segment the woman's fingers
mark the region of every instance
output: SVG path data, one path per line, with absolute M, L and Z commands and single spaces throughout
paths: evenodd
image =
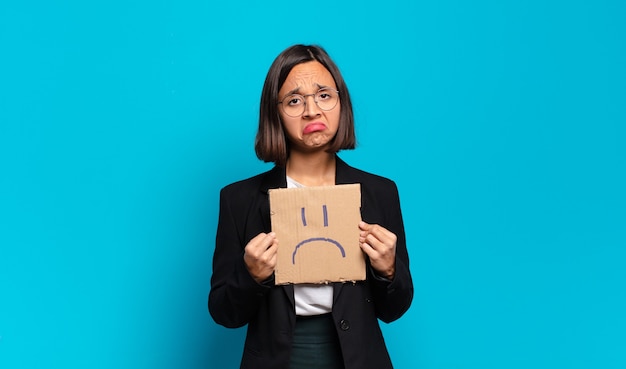
M 249 241 L 244 250 L 244 261 L 250 273 L 254 279 L 260 282 L 270 277 L 274 271 L 277 259 L 278 241 L 275 234 L 272 232 L 267 234 L 262 232 Z
M 382 276 L 392 280 L 395 273 L 395 252 L 397 237 L 394 233 L 379 225 L 362 222 L 358 225 L 361 231 L 359 241 L 361 248 L 369 257 L 371 266 Z

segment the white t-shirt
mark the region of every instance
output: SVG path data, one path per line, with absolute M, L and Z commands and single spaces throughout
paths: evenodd
M 310 316 L 328 313 L 332 311 L 333 299 L 333 284 L 296 284 L 294 287 L 295 309 L 296 315 L 301 316 Z M 287 175 L 287 187 L 292 188 L 305 187 L 305 186 L 295 181 Z

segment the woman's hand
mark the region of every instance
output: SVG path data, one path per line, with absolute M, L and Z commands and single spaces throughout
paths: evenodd
M 396 246 L 397 236 L 393 233 L 378 224 L 369 224 L 362 221 L 359 223 L 360 233 L 359 243 L 361 248 L 369 257 L 372 268 L 382 277 L 393 280 L 395 273 L 395 266 Z
M 277 259 L 278 241 L 275 234 L 272 232 L 267 234 L 262 232 L 249 241 L 244 250 L 244 261 L 249 272 L 254 279 L 259 283 L 263 282 L 271 276 L 274 271 L 276 265 Z

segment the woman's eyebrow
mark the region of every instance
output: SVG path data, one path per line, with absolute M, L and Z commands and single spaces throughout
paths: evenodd
M 301 87 L 296 87 L 296 88 L 285 93 L 284 96 L 288 96 L 299 92 L 300 88 Z
M 299 92 L 301 87 L 299 86 L 294 89 L 287 92 L 286 92 L 284 96 L 288 96 L 293 94 L 297 94 L 301 93 Z M 318 91 L 319 90 L 327 88 L 331 88 L 331 87 L 326 85 L 322 85 L 318 83 L 314 84 L 318 87 Z

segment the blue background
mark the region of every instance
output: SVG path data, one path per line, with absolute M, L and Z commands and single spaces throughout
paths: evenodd
M 317 43 L 325 47 L 341 68 L 353 95 L 359 147 L 341 156 L 352 165 L 395 179 L 400 189 L 416 292 L 413 306 L 402 319 L 383 328 L 396 367 L 433 369 L 544 368 L 626 368 L 626 128 L 626 7 L 622 1 L 402 1 L 319 3 L 314 2 L 100 1 L 4 1 L 0 7 L 0 368 L 233 368 L 239 365 L 245 329 L 229 330 L 213 323 L 206 308 L 220 187 L 270 168 L 256 159 L 253 148 L 261 86 L 272 59 L 292 43 Z

